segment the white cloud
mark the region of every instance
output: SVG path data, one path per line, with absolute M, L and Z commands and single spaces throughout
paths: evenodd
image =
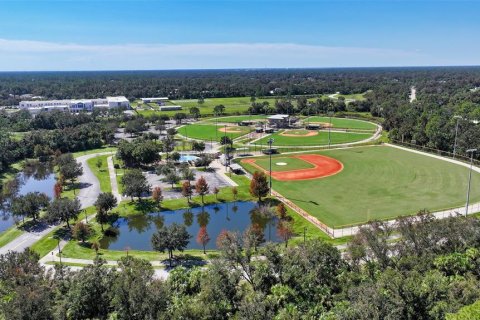
M 92 45 L 21 40 L 0 39 L 0 70 L 6 71 L 17 70 L 110 70 L 133 69 L 178 69 L 201 68 L 242 68 L 285 67 L 331 67 L 364 66 L 390 66 L 415 65 L 432 63 L 426 55 L 416 51 L 410 51 L 391 49 L 351 47 L 334 47 L 286 43 L 203 43 L 181 44 L 130 44 L 108 45 Z

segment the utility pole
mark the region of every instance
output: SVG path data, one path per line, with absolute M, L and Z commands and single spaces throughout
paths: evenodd
M 466 204 L 465 211 L 465 216 L 469 215 L 468 214 L 468 210 L 470 197 L 471 181 L 472 176 L 473 160 L 474 155 L 477 150 L 478 149 L 470 149 L 466 151 L 468 156 L 468 153 L 471 153 L 470 162 L 470 166 L 468 183 L 467 194 Z
M 270 191 L 270 195 L 272 195 L 272 153 L 273 153 L 272 149 L 272 145 L 274 141 L 273 137 L 268 140 L 269 148 L 269 163 L 270 161 L 269 168 L 269 179 Z
M 460 116 L 454 116 L 454 119 L 456 119 L 455 134 L 454 144 L 453 153 L 453 158 L 457 157 L 456 156 L 457 140 L 458 131 L 459 121 L 459 120 L 463 118 Z

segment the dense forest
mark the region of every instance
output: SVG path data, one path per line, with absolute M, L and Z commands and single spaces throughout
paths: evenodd
M 119 261 L 118 270 L 104 266 L 105 262 L 98 258 L 95 264 L 74 273 L 58 265 L 54 273 L 46 272 L 38 263 L 38 256 L 30 251 L 0 256 L 0 314 L 9 319 L 232 319 L 264 320 L 271 319 L 352 319 L 475 319 L 479 313 L 480 285 L 480 219 L 462 217 L 437 220 L 423 211 L 419 216 L 400 219 L 395 230 L 387 224 L 375 222 L 361 228 L 343 254 L 336 248 L 320 240 L 311 240 L 297 246 L 287 247 L 269 244 L 257 249 L 257 239 L 251 237 L 252 233 L 239 234 L 226 231 L 219 236 L 217 243 L 220 248 L 220 256 L 204 267 L 178 267 L 171 271 L 167 281 L 154 278 L 154 269 L 148 261 L 126 256 Z M 392 238 L 394 231 L 398 237 Z
M 136 71 L 97 72 L 42 72 L 0 73 L 0 105 L 16 105 L 21 99 L 21 95 L 30 94 L 48 99 L 93 98 L 115 95 L 124 95 L 130 99 L 145 97 L 167 96 L 174 99 L 250 96 L 260 96 L 278 95 L 330 94 L 337 92 L 344 94 L 362 93 L 368 90 L 385 89 L 390 93 L 399 94 L 407 101 L 410 85 L 426 86 L 425 93 L 438 93 L 439 90 L 450 95 L 457 92 L 480 86 L 480 67 L 451 67 L 449 68 L 355 68 L 333 69 L 268 69 L 234 70 Z

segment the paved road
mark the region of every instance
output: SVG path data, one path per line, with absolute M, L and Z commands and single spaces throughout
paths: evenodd
M 75 159 L 82 165 L 83 169 L 83 174 L 78 180 L 81 186 L 81 188 L 77 194 L 78 199 L 80 200 L 82 209 L 92 206 L 95 202 L 100 192 L 100 185 L 98 180 L 87 164 L 87 160 L 103 155 L 108 155 L 113 153 L 111 152 L 104 152 L 100 153 L 92 154 L 81 156 Z
M 81 203 L 81 207 L 85 208 L 93 205 L 97 198 L 100 191 L 100 186 L 98 180 L 88 166 L 86 162 L 88 159 L 103 155 L 111 154 L 111 152 L 105 152 L 103 153 L 93 154 L 82 156 L 77 158 L 77 161 L 81 163 L 83 168 L 83 175 L 79 178 L 79 182 L 84 186 L 77 194 L 78 197 Z M 26 232 L 4 246 L 0 248 L 0 254 L 4 254 L 10 251 L 15 251 L 20 252 L 31 246 L 47 234 L 55 229 L 56 225 L 51 225 L 36 231 Z

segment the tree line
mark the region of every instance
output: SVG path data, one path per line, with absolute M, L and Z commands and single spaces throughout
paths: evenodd
M 361 228 L 343 254 L 336 248 L 322 240 L 308 240 L 297 245 L 285 247 L 271 244 L 258 247 L 256 232 L 237 233 L 224 230 L 216 240 L 219 255 L 202 268 L 178 267 L 170 271 L 168 279 L 164 280 L 155 276 L 155 270 L 149 262 L 129 256 L 121 258 L 117 268 L 108 268 L 99 256 L 93 264 L 75 272 L 58 265 L 48 273 L 38 263 L 39 256 L 28 250 L 21 253 L 10 253 L 0 256 L 0 313 L 8 319 L 281 319 L 458 319 L 455 314 L 469 315 L 478 314 L 478 301 L 480 297 L 480 219 L 473 217 L 456 217 L 438 220 L 426 212 L 420 212 L 418 216 L 402 218 L 395 227 L 376 221 Z M 157 250 L 170 252 L 183 247 L 189 237 L 179 225 L 172 225 L 161 230 L 153 236 L 152 242 Z M 197 237 L 202 241 L 206 236 L 201 234 Z

